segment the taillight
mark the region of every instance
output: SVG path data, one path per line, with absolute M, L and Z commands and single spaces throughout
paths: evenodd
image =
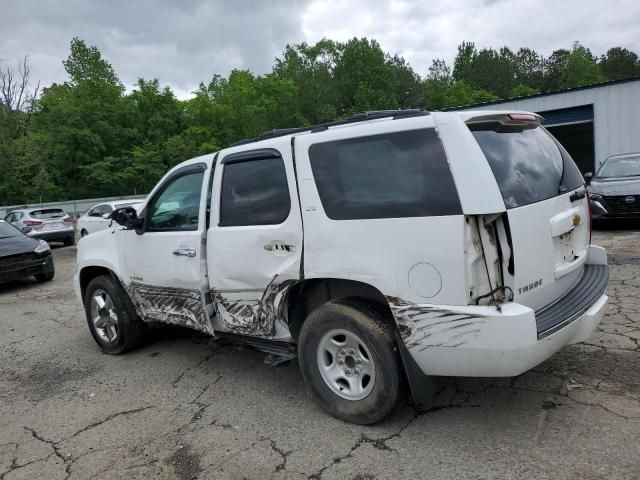
M 25 220 L 24 223 L 27 226 L 33 227 L 35 226 L 42 225 L 43 223 L 42 221 L 36 220 Z
M 590 195 L 588 190 L 586 190 L 586 198 L 588 207 L 589 233 L 589 245 L 591 244 L 592 232 L 592 212 Z
M 68 215 L 67 214 L 64 218 L 63 216 L 63 222 L 66 223 L 74 223 L 74 218 Z

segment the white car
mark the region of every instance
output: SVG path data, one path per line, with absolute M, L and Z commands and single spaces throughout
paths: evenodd
M 110 214 L 116 209 L 130 206 L 135 208 L 137 206 L 141 205 L 142 201 L 138 200 L 134 201 L 127 201 L 123 200 L 117 201 L 105 202 L 94 206 L 87 212 L 79 217 L 77 224 L 77 228 L 82 238 L 89 234 L 108 228 L 111 222 L 107 217 Z
M 128 209 L 112 215 L 119 225 L 86 238 L 79 244 L 74 288 L 85 307 L 89 330 L 104 352 L 119 354 L 145 341 L 148 321 L 178 324 L 268 352 L 270 364 L 297 357 L 304 380 L 319 403 L 334 416 L 357 423 L 373 423 L 390 413 L 400 400 L 406 380 L 416 402 L 427 403 L 434 390 L 435 376 L 516 376 L 531 369 L 567 345 L 590 337 L 607 307 L 608 266 L 605 249 L 592 245 L 588 200 L 582 175 L 566 151 L 540 124 L 540 116 L 524 112 L 433 112 L 407 110 L 364 113 L 340 122 L 267 133 L 214 153 L 186 161 L 167 172 L 138 210 Z

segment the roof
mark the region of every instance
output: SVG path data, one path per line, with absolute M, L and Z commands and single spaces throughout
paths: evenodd
M 627 83 L 640 82 L 640 76 L 637 76 L 624 79 L 608 81 L 587 85 L 569 88 L 553 91 L 504 99 L 497 100 L 489 102 L 482 102 L 446 108 L 444 111 L 466 110 L 467 109 L 480 106 L 497 105 L 504 103 L 548 96 L 562 94 L 582 90 L 607 87 L 615 85 Z
M 422 109 L 402 109 L 398 110 L 379 110 L 362 112 L 356 113 L 345 119 L 337 121 L 302 127 L 276 129 L 265 132 L 255 137 L 242 140 L 233 143 L 228 147 L 234 147 L 256 142 L 263 140 L 291 135 L 304 132 L 315 132 L 327 130 L 330 127 L 347 125 L 361 122 L 386 118 L 398 119 L 429 115 L 431 113 Z

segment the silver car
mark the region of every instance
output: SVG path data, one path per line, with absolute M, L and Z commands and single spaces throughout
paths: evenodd
M 14 210 L 7 215 L 4 220 L 9 223 L 15 226 L 28 236 L 48 241 L 57 241 L 62 242 L 66 245 L 71 245 L 75 244 L 75 220 L 63 210 L 59 208 L 27 208 Z
M 596 220 L 617 219 L 640 219 L 640 153 L 618 155 L 611 156 L 606 159 L 594 175 L 589 173 L 585 175 L 591 200 L 592 210 L 592 218 Z

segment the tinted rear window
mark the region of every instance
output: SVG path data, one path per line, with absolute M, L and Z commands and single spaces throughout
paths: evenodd
M 35 210 L 30 212 L 30 216 L 34 218 L 43 219 L 61 218 L 65 216 L 65 212 L 61 209 L 43 209 L 39 210 Z
M 456 189 L 442 145 L 434 129 L 421 129 L 314 144 L 309 149 L 310 162 L 323 207 L 328 217 L 335 220 L 435 216 L 461 214 L 461 208 Z
M 580 171 L 564 148 L 542 127 L 526 128 L 505 128 L 488 125 L 474 125 L 472 130 L 475 137 L 489 163 L 500 189 L 507 208 L 513 208 L 541 201 L 580 187 L 584 182 Z

